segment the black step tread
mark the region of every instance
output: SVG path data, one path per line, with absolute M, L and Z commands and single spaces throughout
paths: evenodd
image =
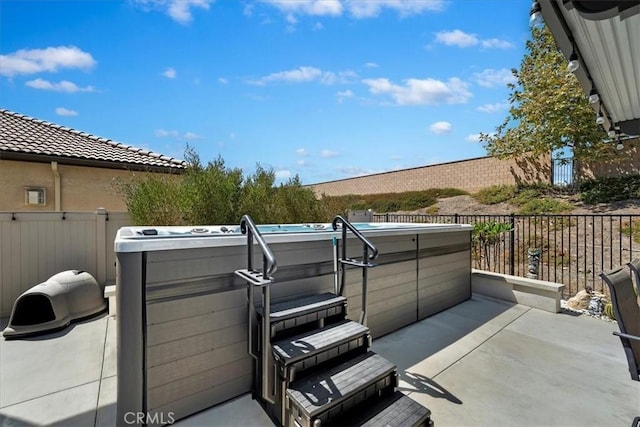
M 400 391 L 397 391 L 392 394 L 383 397 L 379 399 L 370 400 L 351 410 L 337 418 L 330 421 L 327 425 L 334 426 L 349 426 L 372 427 L 376 426 L 393 427 L 405 427 L 426 426 L 430 425 L 430 419 L 431 411 L 427 408 L 418 403 Z
M 338 345 L 368 334 L 370 329 L 354 321 L 344 320 L 320 329 L 301 334 L 273 343 L 272 347 L 275 355 L 282 359 L 286 365 L 322 352 Z
M 396 366 L 385 358 L 373 352 L 368 352 L 327 370 L 293 382 L 287 390 L 288 397 L 307 414 L 312 417 L 350 397 L 359 391 L 366 388 L 369 384 L 386 377 L 396 371 Z
M 278 321 L 314 312 L 326 307 L 337 306 L 347 301 L 346 297 L 337 295 L 332 293 L 324 293 L 288 300 L 271 305 L 271 312 L 270 319 L 273 321 Z M 257 310 L 261 316 L 263 312 L 262 307 Z

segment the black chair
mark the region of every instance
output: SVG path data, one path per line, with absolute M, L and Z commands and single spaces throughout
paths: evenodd
M 609 286 L 614 313 L 619 326 L 620 332 L 614 332 L 621 340 L 628 361 L 631 378 L 636 381 L 640 381 L 640 310 L 634 290 L 633 282 L 627 270 L 622 266 L 613 270 L 601 273 L 600 276 Z
M 635 284 L 636 294 L 637 296 L 640 292 L 640 258 L 636 258 L 627 264 L 632 272 L 634 276 L 635 280 Z M 638 304 L 640 304 L 640 297 L 638 297 L 637 302 L 638 300 Z
M 632 380 L 640 381 L 640 309 L 634 289 L 633 282 L 628 272 L 622 266 L 607 272 L 603 272 L 599 275 L 609 286 L 614 313 L 621 332 L 613 332 L 613 334 L 619 337 L 622 343 L 626 356 Z M 635 276 L 637 286 L 640 286 L 640 259 L 637 259 L 627 264 Z M 640 427 L 640 415 L 632 420 L 632 427 Z

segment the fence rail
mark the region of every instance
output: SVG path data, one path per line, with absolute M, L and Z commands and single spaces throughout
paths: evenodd
M 640 215 L 635 214 L 615 215 L 586 214 L 576 215 L 457 215 L 393 214 L 373 214 L 373 222 L 450 223 L 480 223 L 493 222 L 511 224 L 511 231 L 503 234 L 487 254 L 474 250 L 473 261 L 476 267 L 500 273 L 524 276 L 528 274 L 528 249 L 537 248 L 541 250 L 538 279 L 565 284 L 565 297 L 574 295 L 577 291 L 587 288 L 600 292 L 609 293 L 607 287 L 599 277 L 599 273 L 628 262 L 632 259 L 640 257 Z

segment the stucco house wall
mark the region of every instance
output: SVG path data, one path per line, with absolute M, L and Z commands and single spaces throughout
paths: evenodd
M 0 110 L 0 211 L 14 212 L 61 211 L 94 211 L 99 207 L 114 212 L 127 210 L 124 200 L 113 185 L 117 181 L 130 179 L 134 173 L 168 173 L 176 175 L 182 173 L 186 167 L 185 162 L 155 153 L 36 119 L 6 110 Z M 27 195 L 30 189 L 37 196 L 29 201 Z
M 110 211 L 127 211 L 126 206 L 122 197 L 114 188 L 114 182 L 119 179 L 127 180 L 132 177 L 132 171 L 92 167 L 58 164 L 8 160 L 0 159 L 0 181 L 3 194 L 0 198 L 0 211 L 93 211 L 99 207 L 103 207 Z M 45 188 L 46 203 L 42 205 L 35 205 L 26 203 L 25 192 L 27 188 Z M 60 183 L 56 186 L 56 175 Z M 55 199 L 59 198 L 57 207 Z

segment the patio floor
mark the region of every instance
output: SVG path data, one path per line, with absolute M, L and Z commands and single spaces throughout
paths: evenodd
M 430 409 L 436 426 L 629 426 L 634 416 L 640 415 L 640 383 L 631 381 L 619 339 L 611 334 L 618 325 L 582 315 L 554 314 L 474 294 L 471 299 L 443 312 L 374 341 L 373 349 L 398 365 L 401 378 L 400 389 Z M 62 331 L 35 338 L 9 341 L 0 338 L 0 426 L 48 425 L 115 426 L 116 378 L 115 319 L 106 315 L 71 326 Z M 178 422 L 179 426 L 273 426 L 256 402 L 246 395 Z M 4 329 L 7 318 L 0 325 Z

